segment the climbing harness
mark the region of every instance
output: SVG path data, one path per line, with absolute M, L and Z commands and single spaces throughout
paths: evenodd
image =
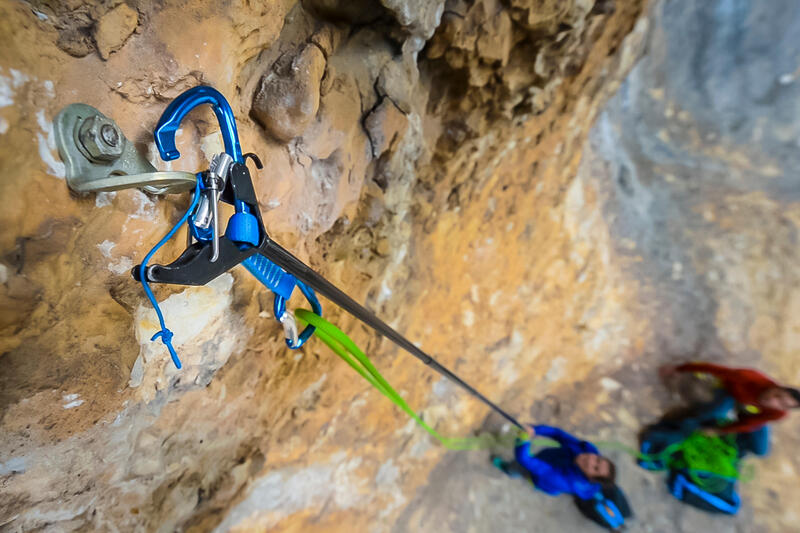
M 241 263 L 276 294 L 275 310 L 283 313 L 277 316 L 287 333 L 287 346 L 297 348 L 311 335 L 315 326 L 311 324 L 295 339 L 291 316 L 285 312 L 285 303 L 296 284 L 307 298 L 316 314 L 320 314 L 314 291 L 318 292 L 385 337 L 441 374 L 452 380 L 517 427 L 523 428 L 517 420 L 338 288 L 271 239 L 265 230 L 257 200 L 245 159 L 250 158 L 259 169 L 263 166 L 254 154 L 242 155 L 234 115 L 223 95 L 211 87 L 197 86 L 184 92 L 171 102 L 158 122 L 154 134 L 156 146 L 165 162 L 176 159 L 180 156 L 175 144 L 175 133 L 186 114 L 199 105 L 210 104 L 220 124 L 226 152 L 216 155 L 209 170 L 198 174 L 199 199 L 189 219 L 192 238 L 196 240 L 170 265 L 147 265 L 146 261 L 132 270 L 134 278 L 143 282 L 189 285 L 203 285 Z M 235 210 L 224 234 L 219 233 L 218 201 L 233 205 Z M 170 333 L 162 323 L 161 340 L 168 341 Z

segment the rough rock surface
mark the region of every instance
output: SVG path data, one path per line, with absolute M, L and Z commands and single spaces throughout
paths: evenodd
M 97 23 L 95 27 L 94 37 L 97 45 L 98 51 L 102 58 L 107 59 L 110 54 L 120 49 L 136 28 L 138 24 L 138 12 L 124 3 L 119 5 L 104 15 Z
M 305 44 L 294 57 L 281 57 L 283 65 L 276 65 L 275 70 L 264 77 L 254 99 L 252 112 L 257 121 L 277 140 L 287 142 L 301 135 L 316 115 L 319 109 L 321 83 L 325 70 L 326 59 L 322 49 L 315 44 Z
M 210 83 L 227 95 L 237 116 L 242 145 L 267 163 L 253 178 L 271 235 L 521 418 L 558 421 L 587 435 L 633 442 L 637 430 L 672 402 L 654 376 L 659 363 L 698 356 L 762 367 L 781 379 L 799 382 L 800 296 L 797 292 L 798 156 L 797 8 L 788 0 L 777 9 L 722 0 L 657 2 L 647 14 L 641 2 L 518 0 L 233 2 L 27 2 L 0 1 L 0 195 L 11 200 L 0 213 L 0 531 L 420 531 L 591 530 L 577 518 L 568 499 L 547 499 L 498 476 L 482 454 L 447 454 L 316 341 L 297 353 L 286 350 L 268 294 L 240 267 L 201 288 L 155 287 L 185 366 L 175 371 L 162 345 L 148 341 L 156 327 L 154 313 L 128 272 L 187 207 L 186 197 L 153 197 L 136 190 L 79 197 L 68 193 L 50 122 L 61 107 L 77 100 L 99 107 L 162 169 L 196 170 L 206 166 L 217 127 L 208 108 L 191 113 L 177 137 L 181 160 L 157 162 L 150 131 L 169 100 L 191 85 Z M 710 518 L 668 501 L 659 477 L 644 474 L 620 457 L 620 472 L 639 512 L 632 531 L 790 531 L 796 523 L 796 419 L 779 426 L 774 454 L 757 465 L 756 478 L 744 487 L 745 507 L 737 520 Z M 477 402 L 324 301 L 325 313 L 362 345 L 397 389 L 444 434 L 461 435 L 494 422 Z M 138 13 L 137 30 L 115 32 L 101 49 L 101 22 L 121 8 Z M 175 258 L 184 242 L 178 238 L 158 255 Z M 264 84 L 278 89 L 261 105 Z
M 598 301 L 574 317 L 566 313 L 549 315 L 574 325 L 583 339 L 583 357 L 595 357 L 595 366 L 585 373 L 575 370 L 576 354 L 561 352 L 542 375 L 547 383 L 518 383 L 505 402 L 532 406 L 526 416 L 533 420 L 554 420 L 582 435 L 636 443 L 638 429 L 677 402 L 653 376 L 660 364 L 700 357 L 725 364 L 756 367 L 794 384 L 800 379 L 798 301 L 798 218 L 800 214 L 800 162 L 797 156 L 799 115 L 790 111 L 800 105 L 800 84 L 796 81 L 800 43 L 793 37 L 800 28 L 800 11 L 793 2 L 731 7 L 729 1 L 660 3 L 652 14 L 646 55 L 635 67 L 597 119 L 576 172 L 563 174 L 565 192 L 555 208 L 572 243 L 562 249 L 562 263 L 551 257 L 542 263 L 575 270 L 575 281 L 584 286 L 601 271 L 612 275 Z M 429 484 L 404 511 L 394 531 L 491 531 L 500 530 L 593 531 L 575 511 L 569 498 L 546 499 L 519 481 L 509 482 L 480 455 L 452 454 L 429 476 Z M 797 530 L 796 490 L 800 463 L 794 451 L 800 443 L 797 416 L 775 426 L 772 454 L 764 460 L 748 459 L 755 479 L 741 484 L 744 506 L 735 520 L 708 515 L 667 498 L 664 478 L 632 467 L 626 455 L 615 452 L 622 481 L 637 515 L 628 530 L 654 532 L 787 532 Z M 540 343 L 547 334 L 542 331 L 530 342 L 505 341 L 501 349 L 519 351 Z M 550 282 L 543 282 L 534 298 L 546 299 Z M 567 166 L 562 154 L 554 163 Z

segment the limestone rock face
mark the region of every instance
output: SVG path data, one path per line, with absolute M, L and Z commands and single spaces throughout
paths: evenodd
M 148 340 L 158 328 L 156 315 L 129 271 L 186 210 L 187 196 L 154 197 L 137 190 L 77 196 L 67 191 L 51 120 L 67 104 L 81 101 L 101 109 L 162 170 L 202 171 L 218 146 L 216 118 L 208 108 L 191 112 L 176 135 L 180 160 L 159 162 L 151 131 L 169 101 L 192 85 L 211 84 L 228 97 L 238 121 L 241 144 L 266 164 L 252 175 L 269 235 L 521 419 L 559 423 L 590 437 L 635 442 L 636 431 L 673 402 L 655 379 L 663 362 L 698 357 L 762 367 L 781 380 L 799 382 L 797 317 L 798 139 L 797 14 L 790 0 L 724 9 L 730 2 L 643 2 L 512 0 L 324 0 L 260 2 L 0 2 L 0 263 L 0 531 L 505 531 L 539 524 L 548 531 L 590 531 L 566 499 L 548 499 L 498 476 L 482 453 L 449 455 L 314 338 L 300 351 L 288 351 L 268 293 L 240 267 L 202 287 L 154 286 L 185 367 L 176 371 L 161 343 Z M 631 531 L 788 531 L 795 525 L 796 419 L 780 425 L 773 457 L 759 462 L 740 517 L 721 526 L 668 500 L 660 480 L 619 455 L 619 471 L 640 517 Z M 453 385 L 323 300 L 324 314 L 362 345 L 398 391 L 441 433 L 456 436 L 496 424 L 483 407 Z M 176 258 L 186 244 L 181 234 L 155 257 L 159 263 Z
M 364 124 L 370 139 L 372 150 L 372 156 L 376 158 L 388 151 L 393 150 L 400 141 L 408 128 L 408 118 L 389 98 L 384 97 L 381 101 L 364 119 Z
M 563 177 L 564 193 L 554 203 L 561 227 L 546 239 L 566 239 L 567 257 L 532 258 L 531 268 L 563 272 L 562 283 L 584 286 L 572 294 L 572 305 L 559 313 L 530 315 L 542 332 L 533 344 L 509 337 L 490 352 L 492 359 L 520 361 L 557 321 L 575 324 L 582 352 L 548 356 L 549 349 L 530 355 L 532 365 L 543 364 L 543 381 L 516 386 L 506 397 L 520 393 L 532 420 L 555 420 L 579 434 L 606 440 L 634 442 L 643 423 L 655 421 L 667 407 L 679 405 L 678 398 L 668 396 L 653 372 L 659 365 L 700 358 L 734 366 L 756 367 L 788 383 L 799 383 L 800 323 L 795 315 L 800 257 L 796 244 L 800 206 L 800 179 L 796 145 L 800 114 L 785 112 L 800 104 L 797 68 L 799 11 L 790 3 L 726 8 L 728 2 L 657 2 L 648 17 L 647 54 L 639 61 L 603 109 L 579 98 L 570 129 L 597 117 L 574 171 L 568 141 L 538 161 Z M 429 484 L 402 513 L 397 531 L 525 530 L 533 522 L 543 531 L 590 531 L 569 500 L 553 501 L 508 484 L 483 457 L 452 454 L 429 477 Z M 668 498 L 663 477 L 632 468 L 626 454 L 610 453 L 618 461 L 620 478 L 637 516 L 632 531 L 681 532 L 791 531 L 796 528 L 796 483 L 800 462 L 793 451 L 799 444 L 797 415 L 774 426 L 771 453 L 765 460 L 747 459 L 756 477 L 740 484 L 744 505 L 735 520 L 721 520 Z M 561 285 L 537 275 L 531 279 L 540 289 L 530 296 L 542 310 Z M 520 197 L 507 205 L 495 191 L 496 211 L 526 203 Z M 586 307 L 575 305 L 587 294 L 604 295 Z M 512 173 L 516 163 L 499 164 L 498 173 Z M 584 357 L 594 361 L 594 367 L 577 367 Z M 540 181 L 540 198 L 551 181 Z M 619 54 L 623 60 L 632 50 L 623 46 Z
M 138 12 L 124 3 L 119 5 L 104 15 L 96 24 L 94 37 L 97 45 L 98 51 L 102 58 L 107 59 L 110 54 L 119 50 L 138 25 Z
M 301 135 L 316 115 L 319 108 L 320 86 L 325 70 L 326 61 L 322 50 L 314 44 L 307 44 L 299 51 L 295 57 L 283 59 L 284 65 L 275 65 L 275 70 L 264 77 L 254 99 L 252 114 L 275 139 L 286 142 Z

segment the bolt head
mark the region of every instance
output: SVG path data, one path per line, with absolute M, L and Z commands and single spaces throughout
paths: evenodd
M 114 161 L 122 155 L 124 144 L 124 138 L 114 122 L 104 117 L 98 116 L 92 116 L 83 121 L 79 130 L 79 137 L 80 143 L 85 150 L 90 160 L 99 162 L 103 161 L 107 162 Z
M 119 142 L 119 136 L 116 129 L 112 125 L 108 124 L 103 124 L 100 130 L 101 134 L 101 138 L 106 145 L 110 147 L 116 147 Z

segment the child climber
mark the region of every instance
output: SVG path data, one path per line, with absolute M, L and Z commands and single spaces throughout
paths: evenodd
M 512 478 L 527 478 L 539 490 L 553 496 L 564 493 L 573 495 L 580 510 L 585 516 L 610 529 L 616 529 L 622 526 L 625 518 L 632 515 L 623 494 L 614 484 L 616 471 L 614 464 L 606 457 L 601 456 L 597 448 L 589 442 L 580 440 L 561 429 L 545 425 L 534 425 L 527 431 L 531 439 L 518 441 L 515 448 L 515 460 L 505 461 L 498 457 L 491 459 L 494 465 Z M 535 453 L 531 450 L 535 436 L 555 440 L 558 446 L 546 447 Z

